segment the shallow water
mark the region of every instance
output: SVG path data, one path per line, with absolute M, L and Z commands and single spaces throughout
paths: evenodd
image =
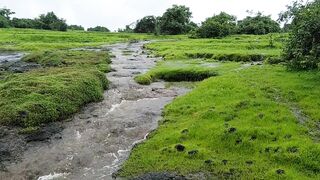
M 161 117 L 161 113 L 165 105 L 169 103 L 177 96 L 186 93 L 188 90 L 182 87 L 171 86 L 170 88 L 166 88 L 164 82 L 156 82 L 149 86 L 142 86 L 135 83 L 133 79 L 136 74 L 143 73 L 154 67 L 156 63 L 159 59 L 151 58 L 144 54 L 142 48 L 144 42 L 139 43 L 125 44 L 117 44 L 110 46 L 102 47 L 109 49 L 115 57 L 112 60 L 112 68 L 116 71 L 106 74 L 110 82 L 110 88 L 104 94 L 104 99 L 102 102 L 89 104 L 69 121 L 64 124 L 64 130 L 60 133 L 53 136 L 49 142 L 40 142 L 36 143 L 25 152 L 21 162 L 7 166 L 8 172 L 0 176 L 3 179 L 39 179 L 43 180 L 56 179 L 112 179 L 112 173 L 118 170 L 122 163 L 128 158 L 130 151 L 135 144 L 140 142 L 145 139 L 149 132 L 155 129 L 158 121 Z M 123 51 L 130 52 L 130 55 L 122 53 Z

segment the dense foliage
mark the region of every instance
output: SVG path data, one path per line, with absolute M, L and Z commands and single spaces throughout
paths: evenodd
M 68 28 L 70 30 L 75 30 L 84 31 L 84 27 L 83 27 L 80 25 L 69 25 Z
M 186 33 L 190 31 L 192 27 L 190 24 L 190 18 L 192 17 L 192 13 L 191 13 L 189 8 L 185 6 L 183 6 L 173 5 L 173 7 L 166 10 L 166 11 L 160 19 L 160 32 L 163 34 L 167 34 L 171 35 L 182 34 Z
M 288 62 L 289 67 L 293 69 L 304 69 L 306 70 L 311 69 L 315 69 L 320 67 L 320 0 L 315 0 L 314 2 L 308 3 L 305 5 L 301 5 L 297 8 L 289 9 L 291 12 L 290 16 L 292 16 L 293 20 L 291 24 L 291 32 L 289 40 L 286 47 L 284 51 L 284 57 Z
M 49 12 L 46 14 L 42 14 L 36 19 L 37 23 L 37 27 L 41 29 L 50 30 L 66 31 L 67 29 L 67 25 L 65 21 L 66 20 L 60 19 L 53 13 L 55 12 Z
M 88 30 L 86 31 L 90 31 L 103 32 L 109 32 L 111 31 L 107 28 L 102 26 L 97 26 L 95 27 L 86 29 Z
M 243 34 L 252 34 L 259 35 L 273 33 L 280 32 L 281 30 L 280 26 L 276 21 L 272 20 L 270 16 L 266 16 L 261 13 L 257 13 L 257 15 L 252 17 L 250 16 L 248 16 L 244 19 L 238 22 L 238 33 Z
M 236 17 L 223 12 L 222 12 L 218 15 L 214 16 L 207 19 L 202 24 L 196 31 L 195 37 L 206 38 L 224 37 L 231 34 L 231 33 L 235 32 L 236 26 Z
M 137 33 L 154 33 L 156 28 L 156 18 L 153 16 L 147 16 L 138 21 L 136 27 L 134 28 L 134 32 Z

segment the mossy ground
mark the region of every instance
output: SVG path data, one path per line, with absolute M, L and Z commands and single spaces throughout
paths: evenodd
M 230 62 L 210 70 L 217 72 L 218 76 L 212 77 L 198 84 L 194 90 L 186 95 L 178 98 L 165 108 L 163 119 L 160 123 L 158 129 L 150 135 L 147 141 L 137 146 L 119 173 L 120 176 L 132 177 L 151 172 L 173 172 L 183 175 L 205 173 L 208 178 L 229 179 L 320 179 L 320 148 L 319 143 L 320 99 L 319 72 L 291 72 L 281 65 L 264 65 L 244 66 L 239 63 Z M 221 56 L 236 52 L 243 56 L 252 52 L 279 57 L 281 50 L 280 40 L 274 49 L 259 49 L 260 46 L 265 46 L 265 41 L 261 41 L 251 50 L 243 48 L 244 44 L 238 43 L 241 38 L 254 37 L 260 39 L 268 36 L 245 36 L 241 37 L 229 37 L 225 39 L 211 40 L 187 40 L 171 42 L 158 42 L 148 45 L 157 54 L 165 57 L 166 61 L 145 74 L 154 77 L 157 71 L 165 72 L 171 67 L 162 68 L 169 63 L 180 63 L 183 58 L 186 65 L 196 61 L 193 57 L 188 57 L 185 52 L 222 52 Z

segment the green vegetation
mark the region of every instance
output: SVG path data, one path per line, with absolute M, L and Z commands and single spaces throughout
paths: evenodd
M 271 16 L 266 16 L 259 12 L 255 15 L 257 16 L 248 16 L 244 19 L 240 21 L 238 21 L 238 33 L 241 34 L 251 34 L 260 35 L 272 33 L 277 33 L 281 31 L 281 29 L 279 23 L 273 20 L 272 20 Z
M 0 29 L 0 51 L 32 51 L 45 50 L 68 49 L 80 47 L 97 47 L 101 45 L 109 44 L 119 42 L 127 42 L 131 40 L 140 40 L 168 38 L 167 36 L 158 37 L 142 34 L 111 33 L 91 32 L 78 31 L 66 32 L 58 32 L 41 30 L 23 29 Z M 177 38 L 175 37 L 169 37 L 172 38 Z
M 157 20 L 156 21 L 156 17 L 152 16 L 147 16 L 143 18 L 142 19 L 137 21 L 136 27 L 134 28 L 134 32 L 137 33 L 155 33 Z
M 109 32 L 111 31 L 107 28 L 102 26 L 97 26 L 95 27 L 86 29 L 88 30 L 86 31 L 90 31 L 103 32 Z
M 282 44 L 287 38 L 287 34 L 275 34 L 271 35 L 265 35 L 261 36 L 249 35 L 240 35 L 230 36 L 226 38 L 220 39 L 186 39 L 182 41 L 172 41 L 156 42 L 145 46 L 158 56 L 164 57 L 166 60 L 179 59 L 188 59 L 201 58 L 221 60 L 230 61 L 245 61 L 249 62 L 254 61 L 259 61 L 266 60 L 272 58 L 279 58 L 281 52 Z
M 194 38 L 212 38 L 223 37 L 227 36 L 231 34 L 235 34 L 236 30 L 236 17 L 228 14 L 224 12 L 222 12 L 218 15 L 216 15 L 210 18 L 207 18 L 202 24 L 195 32 Z
M 295 4 L 289 8 L 288 12 L 284 16 L 283 18 L 292 18 L 293 20 L 290 26 L 291 30 L 289 41 L 284 51 L 284 59 L 288 62 L 289 68 L 297 70 L 301 70 L 320 69 L 320 25 L 319 21 L 320 17 L 320 0 L 314 0 L 316 1 L 309 2 L 305 5 L 299 4 Z
M 175 172 L 185 175 L 202 172 L 208 175 L 220 178 L 273 179 L 290 179 L 319 178 L 320 166 L 319 158 L 320 154 L 320 146 L 311 139 L 319 139 L 319 133 L 316 125 L 320 118 L 318 98 L 320 91 L 318 84 L 319 72 L 309 72 L 299 73 L 286 71 L 284 67 L 264 65 L 264 66 L 232 71 L 219 76 L 208 79 L 201 83 L 191 93 L 179 98 L 166 107 L 163 119 L 158 130 L 150 135 L 149 139 L 134 150 L 130 158 L 125 164 L 121 172 L 122 176 L 133 176 L 149 172 Z M 179 144 L 186 148 L 180 153 L 177 148 Z M 306 114 L 306 118 L 300 117 L 300 111 Z
M 35 52 L 28 55 L 23 60 L 27 62 L 35 62 L 41 64 L 44 68 L 38 69 L 28 72 L 20 74 L 6 74 L 0 81 L 0 124 L 11 125 L 16 125 L 26 127 L 34 127 L 46 123 L 64 119 L 78 111 L 81 106 L 89 102 L 101 100 L 103 97 L 102 95 L 108 84 L 106 79 L 104 73 L 110 69 L 108 64 L 110 60 L 107 52 L 81 51 L 49 51 L 45 52 Z

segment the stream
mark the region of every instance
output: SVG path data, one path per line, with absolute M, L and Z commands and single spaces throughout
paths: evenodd
M 157 128 L 158 122 L 161 118 L 161 113 L 165 105 L 169 103 L 177 96 L 186 93 L 188 89 L 180 87 L 174 87 L 166 88 L 164 82 L 156 82 L 148 86 L 139 85 L 132 79 L 138 74 L 143 73 L 155 66 L 159 58 L 150 58 L 144 51 L 142 47 L 146 42 L 140 42 L 136 43 L 116 44 L 104 47 L 108 49 L 114 56 L 112 59 L 112 68 L 114 71 L 107 74 L 107 77 L 110 82 L 110 87 L 104 94 L 104 100 L 101 102 L 89 104 L 72 118 L 63 123 L 63 130 L 55 134 L 46 142 L 32 142 L 31 146 L 24 152 L 20 162 L 7 165 L 5 174 L 0 175 L 0 179 L 36 179 L 41 180 L 64 179 L 74 179 L 78 180 L 87 179 L 112 179 L 112 174 L 117 171 L 128 157 L 134 145 L 146 139 L 148 133 Z

